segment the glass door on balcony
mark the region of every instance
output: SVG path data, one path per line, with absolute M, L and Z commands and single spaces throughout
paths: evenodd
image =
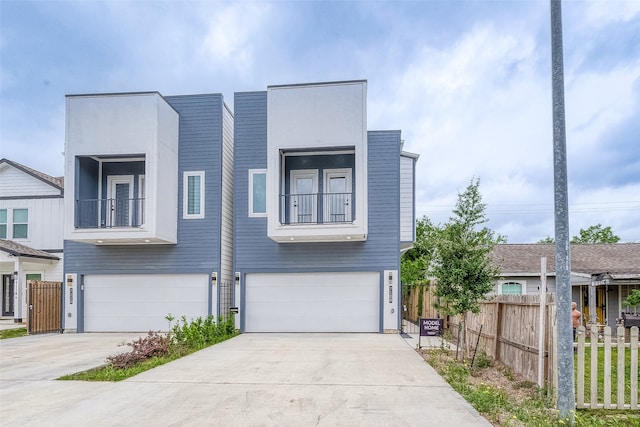
M 292 170 L 290 182 L 290 223 L 317 223 L 317 195 L 318 187 L 317 178 L 318 174 L 317 170 Z
M 107 227 L 127 227 L 131 225 L 131 220 L 132 210 L 130 205 L 133 199 L 133 175 L 126 175 L 124 176 L 108 176 L 108 185 L 107 204 L 106 208 L 107 214 Z
M 325 223 L 348 222 L 352 222 L 352 211 L 351 200 L 352 196 L 351 173 L 351 169 L 336 169 L 334 170 L 325 170 L 324 177 L 324 189 L 323 214 Z

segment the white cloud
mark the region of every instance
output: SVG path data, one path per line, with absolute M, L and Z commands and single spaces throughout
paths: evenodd
M 585 8 L 583 21 L 586 26 L 596 28 L 619 22 L 628 22 L 635 18 L 640 12 L 640 2 L 636 0 L 612 0 L 604 1 L 590 1 L 584 2 Z
M 640 59 L 634 63 L 620 66 L 609 70 L 596 70 L 585 73 L 575 74 L 566 82 L 566 114 L 568 141 L 574 148 L 577 156 L 584 152 L 584 147 L 596 144 L 605 131 L 630 116 L 634 110 L 634 105 L 637 101 L 633 88 L 640 83 Z
M 269 20 L 271 7 L 265 3 L 239 2 L 223 6 L 217 3 L 208 17 L 204 36 L 201 43 L 199 54 L 204 63 L 224 67 L 228 67 L 238 71 L 247 71 L 253 66 L 253 57 L 256 47 L 260 45 L 259 40 L 265 36 L 266 29 L 265 25 Z

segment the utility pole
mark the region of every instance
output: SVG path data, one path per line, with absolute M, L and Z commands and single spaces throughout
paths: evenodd
M 573 338 L 571 312 L 570 253 L 568 210 L 568 199 L 564 89 L 563 54 L 561 6 L 561 0 L 550 0 L 551 24 L 552 84 L 553 118 L 554 185 L 555 223 L 555 241 L 557 332 L 558 383 L 557 404 L 560 418 L 573 420 L 575 405 L 573 349 Z

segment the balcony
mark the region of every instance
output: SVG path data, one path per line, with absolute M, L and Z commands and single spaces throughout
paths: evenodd
M 144 224 L 144 198 L 133 198 L 131 199 L 89 199 L 76 201 L 76 228 L 84 229 L 107 228 L 118 228 L 127 227 L 138 228 Z
M 98 245 L 159 244 L 177 244 L 178 183 L 178 149 L 179 115 L 165 99 L 156 92 L 148 93 L 90 95 L 67 95 L 67 137 L 65 155 L 65 239 Z
M 303 224 L 307 225 L 312 224 L 329 224 L 352 223 L 353 214 L 352 193 L 325 193 L 323 194 L 289 194 L 281 195 L 280 214 L 280 223 L 284 225 Z

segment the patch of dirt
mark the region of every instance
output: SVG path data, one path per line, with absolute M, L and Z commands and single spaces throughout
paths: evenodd
M 537 384 L 527 380 L 520 375 L 513 373 L 511 369 L 501 363 L 481 357 L 475 361 L 474 367 L 470 369 L 469 383 L 475 386 L 490 386 L 503 392 L 513 404 L 517 406 L 528 400 L 535 398 L 538 391 Z M 424 349 L 416 350 L 437 371 L 456 361 L 456 352 L 439 349 Z M 514 426 L 521 425 L 518 420 L 511 419 L 511 414 L 505 413 L 483 414 L 494 426 Z M 464 359 L 470 365 L 471 359 Z M 459 355 L 459 362 L 462 355 Z

